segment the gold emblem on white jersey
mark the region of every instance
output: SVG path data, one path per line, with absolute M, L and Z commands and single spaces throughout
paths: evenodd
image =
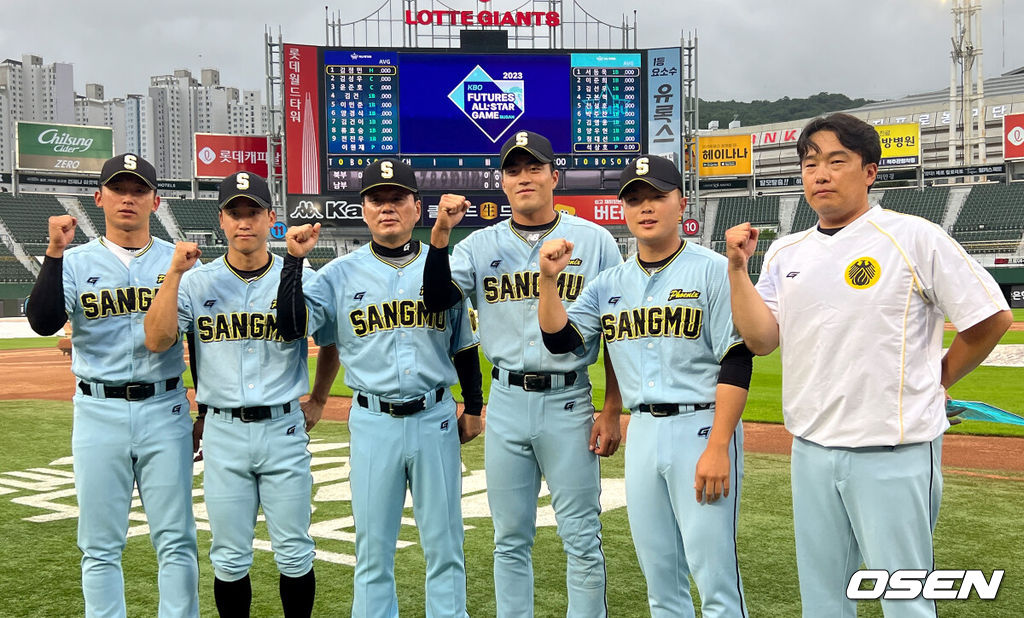
M 845 280 L 852 287 L 859 290 L 870 288 L 879 280 L 881 272 L 880 265 L 874 258 L 864 256 L 856 259 L 847 266 L 845 272 Z

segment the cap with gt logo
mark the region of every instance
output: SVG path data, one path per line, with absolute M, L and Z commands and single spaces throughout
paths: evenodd
M 242 171 L 228 176 L 221 183 L 219 189 L 219 208 L 224 209 L 236 198 L 248 198 L 264 208 L 272 209 L 272 197 L 266 180 L 257 174 Z
M 381 159 L 369 165 L 363 172 L 361 180 L 361 195 L 375 188 L 387 186 L 394 186 L 402 188 L 414 193 L 419 193 L 416 177 L 412 167 L 405 163 L 396 159 Z
M 141 180 L 154 191 L 157 187 L 157 177 L 154 167 L 139 155 L 132 153 L 124 153 L 107 160 L 104 164 L 99 179 L 99 186 L 104 186 L 122 174 L 129 175 Z
M 620 189 L 617 195 L 621 198 L 630 185 L 634 185 L 638 182 L 643 182 L 662 192 L 668 192 L 674 189 L 682 189 L 682 177 L 674 162 L 666 158 L 654 155 L 641 155 L 624 168 L 620 176 Z
M 518 149 L 528 154 L 541 163 L 551 163 L 554 158 L 553 148 L 549 140 L 540 134 L 530 131 L 518 131 L 503 144 L 500 153 L 500 163 L 499 167 L 504 168 L 510 155 Z

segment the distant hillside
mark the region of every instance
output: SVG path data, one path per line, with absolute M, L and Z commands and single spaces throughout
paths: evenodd
M 861 106 L 874 101 L 864 99 L 851 99 L 844 95 L 823 92 L 806 98 L 794 99 L 787 97 L 774 101 L 758 100 L 749 102 L 725 101 L 710 101 L 700 100 L 700 129 L 706 129 L 709 122 L 715 120 L 719 121 L 720 128 L 725 129 L 734 118 L 740 120 L 743 126 L 748 126 L 797 120 Z

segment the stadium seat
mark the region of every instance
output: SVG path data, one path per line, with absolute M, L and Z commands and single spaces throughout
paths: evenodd
M 1016 251 L 1020 243 L 1022 231 L 1024 227 L 1024 182 L 983 184 L 973 186 L 965 201 L 952 230 L 953 237 L 963 245 L 966 250 L 972 253 L 1011 253 Z
M 38 194 L 22 194 L 17 197 L 7 193 L 0 193 L 0 217 L 12 234 L 15 241 L 23 245 L 30 255 L 39 256 L 44 253 L 49 240 L 48 227 L 48 217 L 68 214 L 63 205 L 54 196 Z M 71 244 L 76 245 L 84 243 L 89 239 L 79 227 Z

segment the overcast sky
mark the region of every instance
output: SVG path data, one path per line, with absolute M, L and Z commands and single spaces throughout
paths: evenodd
M 699 37 L 699 90 L 701 98 L 745 100 L 802 97 L 825 91 L 878 100 L 949 87 L 952 18 L 949 0 L 662 0 L 628 3 L 621 0 L 579 0 L 584 9 L 607 22 L 620 23 L 623 7 L 637 8 L 640 47 L 678 46 L 681 31 L 696 31 Z M 86 81 L 103 84 L 108 98 L 146 91 L 150 75 L 167 74 L 178 68 L 190 68 L 197 77 L 201 68 L 219 68 L 223 85 L 265 90 L 263 34 L 266 26 L 281 30 L 286 42 L 324 44 L 324 2 L 303 0 L 165 0 L 161 2 L 113 0 L 4 0 L 5 17 L 0 23 L 0 55 L 18 60 L 24 52 L 43 56 L 45 62 L 73 62 L 76 92 L 83 92 Z M 1024 65 L 1024 0 L 983 0 L 983 74 L 991 77 Z M 345 0 L 329 4 L 346 22 L 360 19 L 379 7 L 383 0 Z M 516 10 L 522 0 L 448 0 L 446 4 L 456 10 Z M 431 9 L 430 0 L 419 0 L 420 9 Z

